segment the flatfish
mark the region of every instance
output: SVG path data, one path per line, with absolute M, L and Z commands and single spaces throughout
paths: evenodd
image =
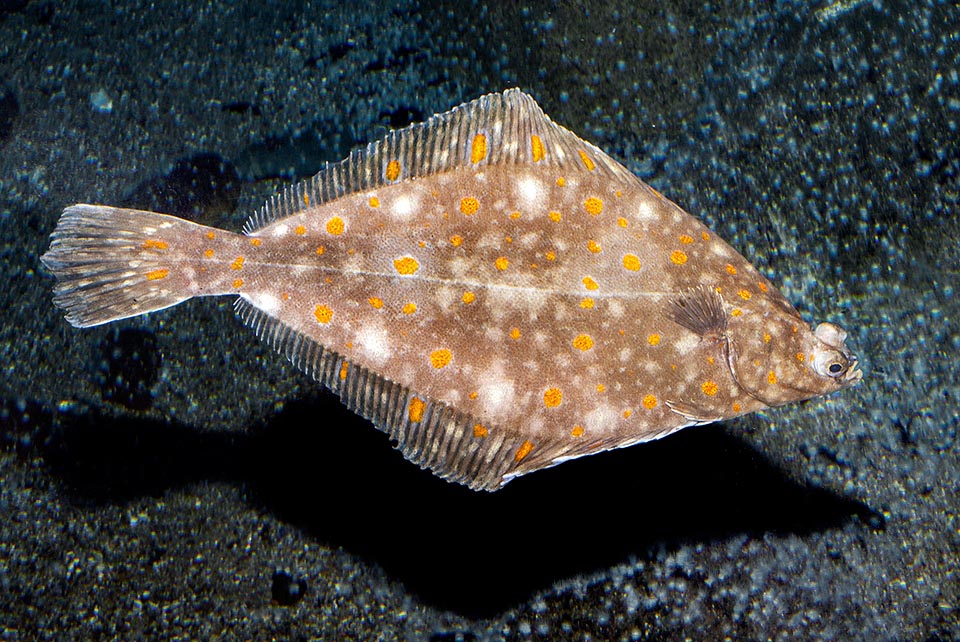
M 236 233 L 153 212 L 85 204 L 65 208 L 42 260 L 57 279 L 54 300 L 74 327 L 92 326 L 169 307 L 196 296 L 234 295 L 238 316 L 261 338 L 340 397 L 343 403 L 392 437 L 405 457 L 443 478 L 493 492 L 518 476 L 575 458 L 663 437 L 680 429 L 841 390 L 862 379 L 857 358 L 845 347 L 845 331 L 827 322 L 812 329 L 771 283 L 725 241 L 596 147 L 551 121 L 528 94 L 512 89 L 482 97 L 393 133 L 274 196 Z

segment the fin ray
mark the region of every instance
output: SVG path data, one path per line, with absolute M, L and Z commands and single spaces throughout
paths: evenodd
M 327 164 L 315 176 L 286 188 L 266 202 L 245 224 L 243 230 L 250 234 L 276 221 L 346 195 L 376 188 L 411 178 L 421 178 L 463 166 L 502 165 L 534 162 L 530 137 L 537 136 L 546 152 L 536 162 L 548 166 L 562 167 L 567 171 L 593 171 L 621 180 L 638 181 L 634 175 L 600 149 L 549 119 L 532 97 L 516 88 L 499 93 L 488 94 L 423 121 L 389 133 L 385 138 L 353 151 L 345 160 Z M 486 152 L 482 159 L 475 161 L 471 158 L 473 137 L 480 132 L 487 137 Z M 393 161 L 398 162 L 398 175 L 391 180 L 387 167 Z M 580 161 L 580 153 L 588 154 L 594 167 L 588 170 Z
M 196 225 L 167 215 L 131 209 L 94 205 L 78 204 L 65 209 L 52 236 L 50 248 L 40 259 L 58 280 L 54 288 L 54 303 L 65 312 L 66 319 L 75 327 L 89 327 L 166 308 L 191 298 L 190 286 L 182 276 L 168 270 L 172 264 L 168 257 L 146 250 L 143 243 L 164 225 Z

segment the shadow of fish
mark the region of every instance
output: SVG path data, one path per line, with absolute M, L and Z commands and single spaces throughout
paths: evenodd
M 829 393 L 857 384 L 862 375 L 839 327 L 825 322 L 812 330 L 772 284 L 723 240 L 600 150 L 549 120 L 532 98 L 516 89 L 483 97 L 387 136 L 270 199 L 238 235 L 163 214 L 97 205 L 73 205 L 64 211 L 43 261 L 57 278 L 54 300 L 74 326 L 87 327 L 165 308 L 196 296 L 237 294 L 236 313 L 263 339 L 396 440 L 405 457 L 444 478 L 478 489 L 495 491 L 515 477 L 575 458 L 662 437 L 679 429 Z

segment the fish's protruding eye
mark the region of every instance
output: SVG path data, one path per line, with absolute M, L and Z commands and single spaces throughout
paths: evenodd
M 816 355 L 813 360 L 813 368 L 819 375 L 834 378 L 840 378 L 844 376 L 849 368 L 850 364 L 850 360 L 841 352 L 833 350 L 828 350 Z

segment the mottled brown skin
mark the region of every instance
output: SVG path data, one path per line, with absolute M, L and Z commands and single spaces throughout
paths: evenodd
M 122 211 L 133 232 L 136 269 L 147 275 L 157 309 L 197 295 L 237 293 L 269 320 L 341 356 L 338 373 L 345 383 L 358 366 L 411 391 L 401 423 L 425 422 L 423 408 L 452 408 L 464 416 L 453 424 L 429 429 L 421 439 L 452 443 L 448 455 L 428 461 L 402 449 L 414 460 L 465 483 L 484 488 L 567 459 L 660 437 L 683 427 L 834 392 L 860 380 L 857 361 L 844 347 L 842 330 L 825 323 L 814 333 L 770 282 L 716 235 L 596 148 L 549 121 L 530 98 L 516 91 L 479 100 L 442 116 L 419 131 L 416 150 L 431 149 L 434 138 L 445 142 L 428 173 L 410 175 L 402 159 L 373 148 L 357 162 L 380 180 L 332 201 L 313 198 L 305 186 L 298 206 L 244 236 L 153 214 Z M 58 301 L 76 325 L 89 325 L 144 312 L 143 303 L 92 314 L 80 286 L 95 280 L 65 259 L 70 234 L 60 229 L 45 260 L 60 278 Z M 478 481 L 480 463 L 459 471 L 456 453 L 486 452 L 498 460 L 494 481 Z M 496 438 L 505 450 L 484 451 L 483 441 Z M 460 117 L 454 136 L 445 122 Z M 94 215 L 77 209 L 74 218 Z

